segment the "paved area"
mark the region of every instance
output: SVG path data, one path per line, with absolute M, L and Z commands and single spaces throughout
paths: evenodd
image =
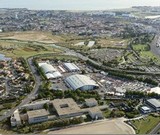
M 131 127 L 125 123 L 124 122 L 125 119 L 123 118 L 119 118 L 121 119 L 106 120 L 98 122 L 92 123 L 93 124 L 82 125 L 74 127 L 64 129 L 60 130 L 54 131 L 49 132 L 48 134 L 135 134 L 135 132 L 132 127 Z

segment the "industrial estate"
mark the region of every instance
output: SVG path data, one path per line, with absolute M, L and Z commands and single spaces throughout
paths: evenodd
M 5 134 L 67 134 L 156 134 L 160 133 L 160 89 L 159 85 L 160 81 L 160 16 L 160 7 L 133 7 L 129 9 L 102 11 L 83 11 L 79 12 L 69 11 L 49 11 L 21 9 L 0 9 L 0 92 L 0 133 Z

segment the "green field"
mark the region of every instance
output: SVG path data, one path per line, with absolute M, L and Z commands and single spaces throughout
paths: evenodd
M 132 45 L 133 49 L 133 50 L 138 51 L 148 51 L 149 50 L 149 46 L 147 45 L 137 44 L 139 45 Z
M 145 134 L 150 132 L 160 121 L 160 117 L 154 117 L 150 115 L 145 118 L 140 120 L 135 120 L 131 122 L 137 129 L 136 132 L 138 134 Z
M 111 110 L 107 110 L 103 112 L 103 114 L 105 118 L 109 118 L 111 113 Z
M 22 57 L 27 58 L 27 57 L 39 54 L 51 53 L 60 52 L 60 50 L 54 48 L 49 46 L 46 44 L 36 42 L 26 41 L 19 41 L 12 39 L 14 40 L 0 40 L 0 53 L 1 53 L 7 56 L 8 57 L 14 58 L 17 57 Z

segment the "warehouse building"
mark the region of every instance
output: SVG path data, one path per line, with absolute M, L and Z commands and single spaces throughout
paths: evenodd
M 151 112 L 151 109 L 150 108 L 146 106 L 142 106 L 140 109 L 142 113 L 146 114 Z
M 160 101 L 156 99 L 148 99 L 146 102 L 146 104 L 152 108 L 156 111 L 160 111 Z
M 48 80 L 49 79 L 55 79 L 63 77 L 62 76 L 62 75 L 58 70 L 57 72 L 57 68 L 56 70 L 52 65 L 45 63 L 39 63 L 39 65 L 43 70 Z
M 63 66 L 70 72 L 76 72 L 81 70 L 73 63 L 64 63 Z
M 43 70 L 45 74 L 50 73 L 52 73 L 56 71 L 56 70 L 52 65 L 45 63 L 40 66 Z
M 66 85 L 69 87 L 73 90 L 78 90 L 76 89 L 83 90 L 91 90 L 95 89 L 99 87 L 97 83 L 89 77 L 84 75 L 80 75 L 76 74 L 78 75 L 72 75 L 66 78 L 65 81 Z
M 44 109 L 41 109 L 37 110 L 27 111 L 28 119 L 28 123 L 30 124 L 42 122 L 49 120 L 48 119 L 49 112 Z

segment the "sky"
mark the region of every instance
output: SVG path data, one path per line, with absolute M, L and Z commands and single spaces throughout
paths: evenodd
M 0 0 L 0 8 L 23 8 L 34 9 L 41 10 L 39 9 L 48 10 L 102 10 L 111 9 L 124 8 L 128 8 L 132 6 L 160 6 L 160 0 Z

